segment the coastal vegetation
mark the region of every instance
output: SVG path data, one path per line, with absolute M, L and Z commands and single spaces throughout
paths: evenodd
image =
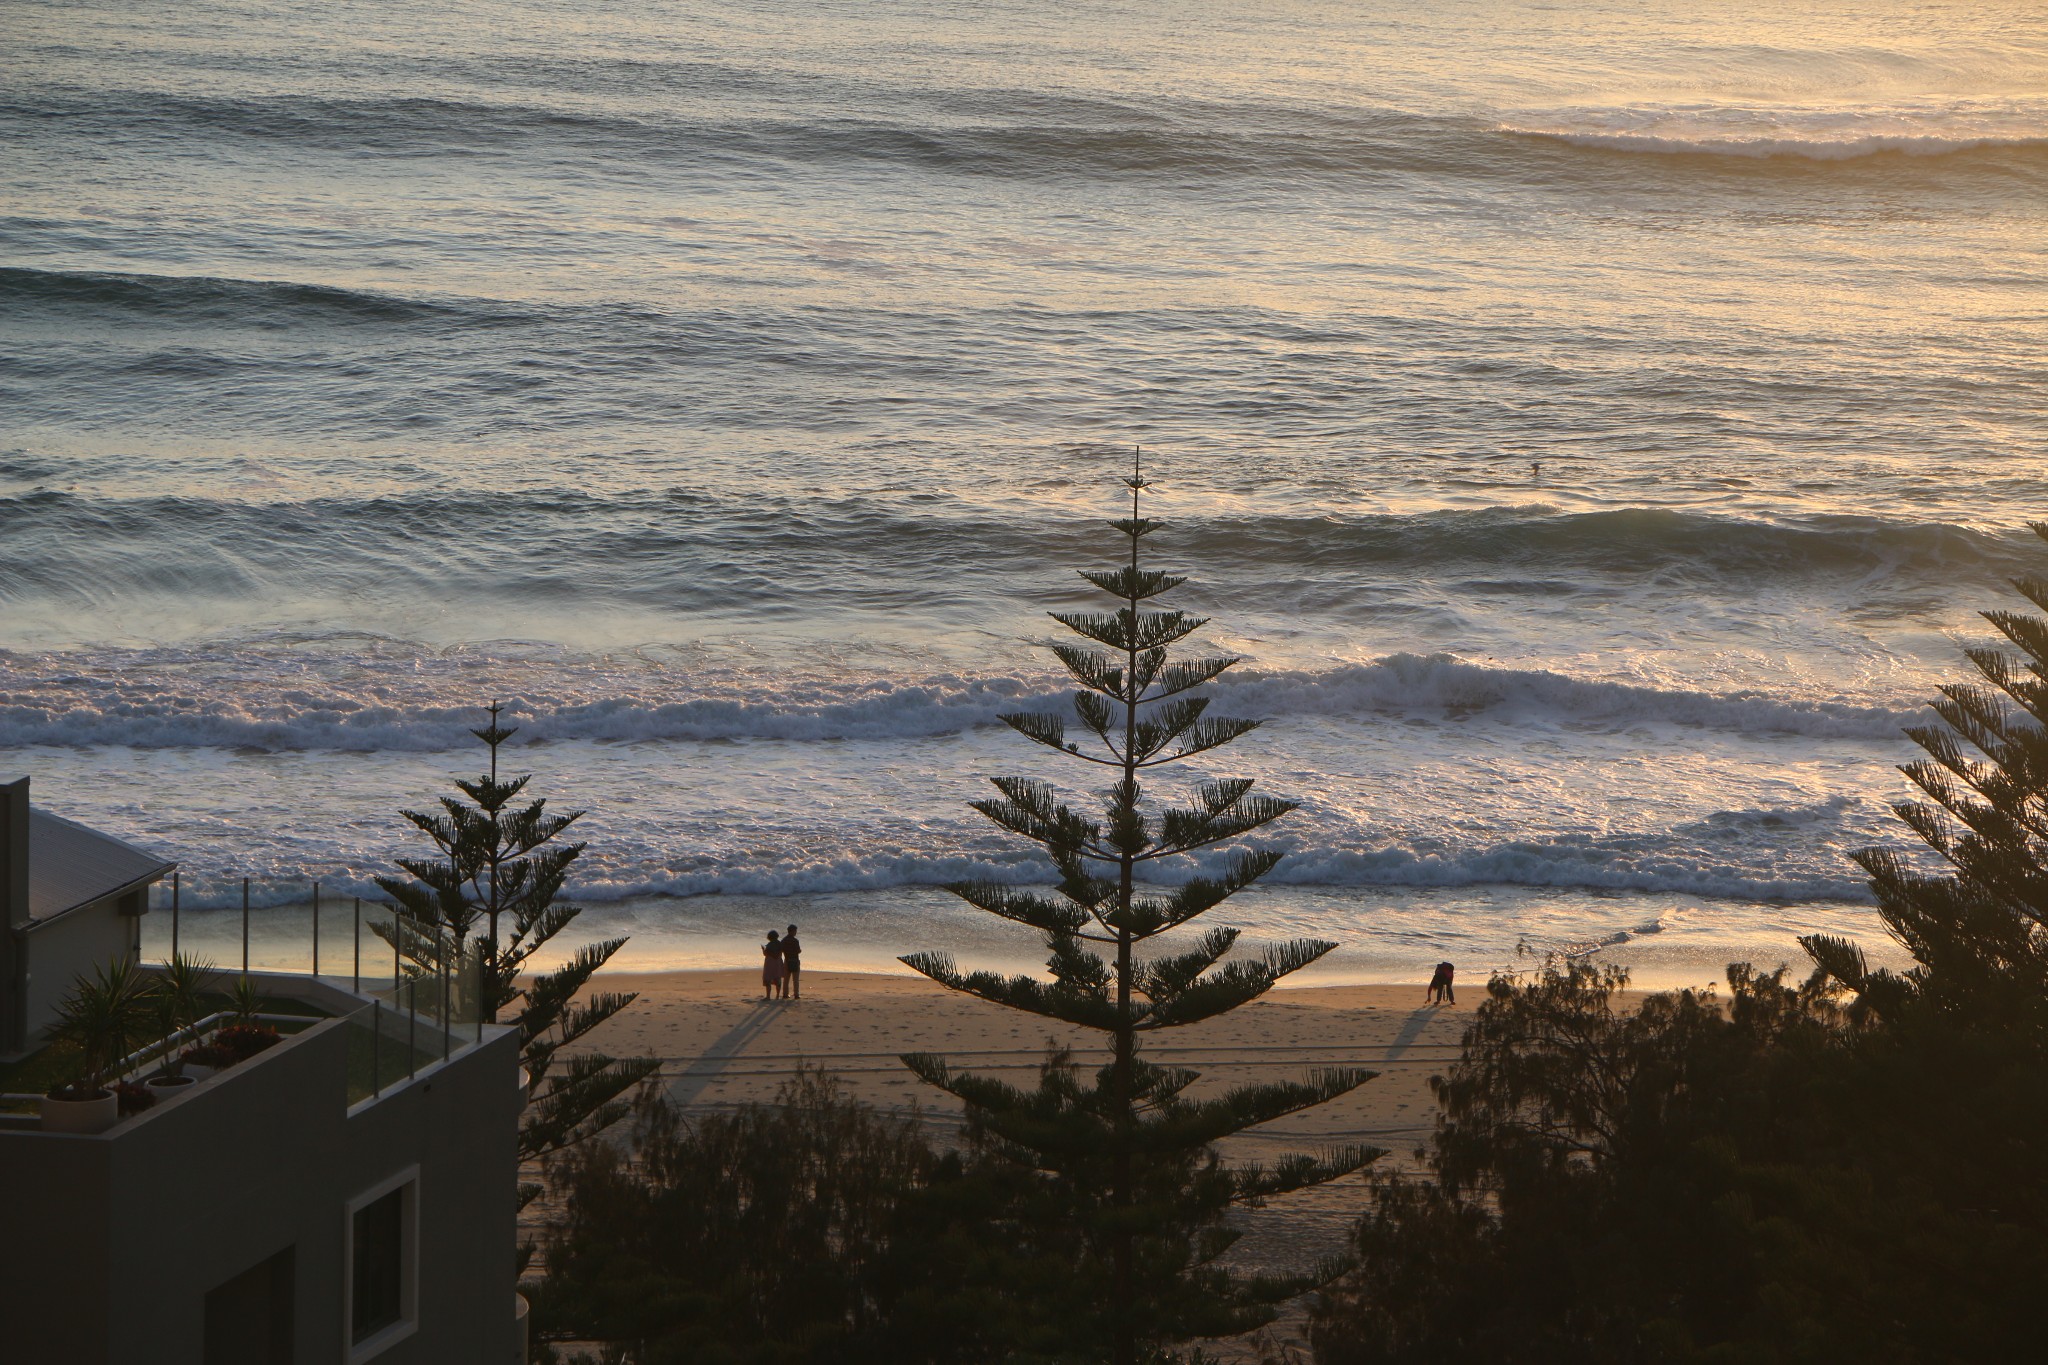
M 92 1099 L 118 1080 L 122 1061 L 148 1037 L 151 981 L 130 959 L 116 957 L 94 970 L 92 977 L 79 976 L 57 1007 L 54 1022 L 45 1030 L 47 1042 L 74 1050 L 79 1068 L 72 1083 L 51 1089 L 52 1096 L 78 1100 Z
M 804 1068 L 785 1083 L 774 1101 L 687 1121 L 660 1093 L 645 1094 L 616 1138 L 575 1148 L 549 1161 L 557 1206 L 543 1245 L 546 1275 L 527 1284 L 545 1360 L 548 1339 L 607 1342 L 613 1357 L 640 1365 L 795 1365 L 799 1362 L 906 1360 L 970 1362 L 1000 1357 L 1006 1323 L 994 1305 L 957 1292 L 987 1252 L 981 1248 L 975 1201 L 955 1197 L 966 1178 L 962 1156 L 939 1151 L 926 1137 L 916 1115 L 889 1115 L 849 1099 L 835 1077 Z

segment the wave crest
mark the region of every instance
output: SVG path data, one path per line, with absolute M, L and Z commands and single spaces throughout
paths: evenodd
M 125 745 L 148 748 L 249 748 L 265 750 L 435 751 L 467 747 L 477 714 L 472 698 L 493 666 L 470 656 L 433 666 L 416 659 L 347 657 L 324 677 L 303 657 L 279 651 L 273 660 L 160 650 L 147 659 L 105 653 L 92 664 L 73 655 L 0 656 L 0 747 Z M 955 734 L 996 723 L 1010 710 L 1065 712 L 1069 692 L 1050 677 L 939 675 L 921 679 L 825 680 L 778 692 L 772 680 L 727 684 L 713 695 L 679 696 L 690 680 L 644 669 L 625 693 L 616 669 L 598 666 L 586 678 L 507 664 L 496 671 L 509 685 L 500 694 L 523 742 L 643 742 L 879 740 Z M 1321 670 L 1247 671 L 1227 675 L 1216 687 L 1219 712 L 1277 719 L 1411 713 L 1493 717 L 1518 723 L 1612 726 L 1664 724 L 1725 731 L 1866 740 L 1892 739 L 1919 711 L 1833 700 L 1679 690 L 1474 664 L 1449 655 L 1398 654 L 1367 664 Z M 209 670 L 220 675 L 217 689 L 205 685 Z
M 427 320 L 481 320 L 475 306 L 460 307 L 425 299 L 305 283 L 218 277 L 51 270 L 0 265 L 0 305 L 16 316 L 46 309 L 69 319 L 77 310 L 118 313 L 139 319 L 158 319 L 183 325 L 199 323 L 284 326 L 309 321 L 370 324 L 415 323 Z
M 1305 888 L 1460 888 L 1496 886 L 1666 894 L 1728 900 L 1870 902 L 1871 894 L 1845 863 L 1818 845 L 1789 859 L 1778 849 L 1700 848 L 1679 828 L 1659 835 L 1529 837 L 1453 851 L 1425 851 L 1396 842 L 1375 848 L 1295 845 L 1264 884 Z M 789 859 L 706 858 L 682 867 L 651 853 L 585 872 L 568 893 L 579 902 L 615 902 L 653 896 L 750 895 L 826 895 L 945 885 L 969 879 L 1042 886 L 1051 872 L 1042 859 L 1028 854 L 943 854 L 912 848 L 822 847 Z M 190 867 L 182 889 L 187 908 L 224 909 L 240 905 L 240 881 Z M 309 894 L 302 880 L 258 881 L 251 904 L 262 907 L 301 903 Z M 330 873 L 322 881 L 327 893 L 382 900 L 382 891 L 366 876 Z M 1172 885 L 1188 872 L 1214 875 L 1222 870 L 1228 851 L 1205 854 L 1189 869 L 1145 879 L 1148 886 Z M 1666 926 L 1655 923 L 1635 927 L 1628 937 L 1654 934 Z
M 2048 151 L 2048 135 L 2003 137 L 1987 135 L 1878 134 L 1839 136 L 1666 136 L 1643 133 L 1568 131 L 1507 126 L 1503 131 L 1601 150 L 1651 154 L 1753 158 L 1796 158 L 1818 161 L 1841 161 L 1888 155 L 1931 157 L 1987 150 Z

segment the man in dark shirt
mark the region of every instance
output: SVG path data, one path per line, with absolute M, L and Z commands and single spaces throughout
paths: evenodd
M 785 974 L 781 989 L 784 998 L 800 999 L 800 960 L 801 946 L 797 937 L 797 926 L 790 924 L 782 941 L 782 950 L 785 966 Z
M 1455 1004 L 1453 984 L 1455 970 L 1452 963 L 1445 961 L 1437 964 L 1426 994 L 1426 1002 L 1431 1003 L 1446 1003 Z

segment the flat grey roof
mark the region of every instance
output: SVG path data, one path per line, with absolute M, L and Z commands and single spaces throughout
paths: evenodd
M 29 809 L 29 920 L 48 920 L 83 905 L 168 874 L 176 865 L 113 837 L 40 809 Z

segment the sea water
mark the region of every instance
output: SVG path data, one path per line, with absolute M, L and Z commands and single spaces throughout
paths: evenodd
M 1883 938 L 1851 850 L 1908 839 L 1892 815 L 1913 726 L 2015 574 L 2041 570 L 2048 309 L 2048 19 L 2034 3 L 1113 3 L 427 3 L 98 5 L 3 0 L 0 57 L 0 766 L 33 774 L 38 802 L 179 859 L 185 942 L 232 958 L 249 877 L 258 958 L 302 959 L 317 880 L 330 965 L 351 929 L 346 902 L 423 845 L 402 820 L 483 761 L 468 732 L 495 699 L 520 731 L 505 757 L 555 809 L 585 809 L 573 895 L 639 966 L 748 964 L 765 929 L 801 921 L 812 966 L 880 966 L 921 947 L 1027 968 L 1037 945 L 939 889 L 957 877 L 1043 880 L 1044 863 L 967 809 L 992 774 L 1058 777 L 1087 802 L 1094 774 L 1014 736 L 998 716 L 1066 706 L 1046 611 L 1089 604 L 1078 570 L 1113 561 L 1120 477 L 1141 445 L 1162 530 L 1148 544 L 1237 667 L 1215 705 L 1266 726 L 1196 765 L 1303 803 L 1261 837 L 1289 854 L 1264 885 L 1211 916 L 1266 939 L 1312 933 L 1342 944 L 1311 979 L 1418 979 L 1445 956 L 1474 976 L 1532 954 L 1600 948 L 1651 980 L 1711 980 L 1735 957 L 1797 962 L 1800 932 Z

